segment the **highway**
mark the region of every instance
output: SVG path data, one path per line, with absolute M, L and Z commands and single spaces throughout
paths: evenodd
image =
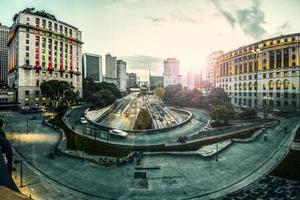
M 138 132 L 133 134 L 127 135 L 129 136 L 125 138 L 121 138 L 112 136 L 109 142 L 114 144 L 127 145 L 153 145 L 169 143 L 176 142 L 178 137 L 183 136 L 191 136 L 196 134 L 207 124 L 209 117 L 206 113 L 200 110 L 194 109 L 188 110 L 193 113 L 194 116 L 197 116 L 197 118 L 192 119 L 191 122 L 184 125 L 180 127 L 175 128 L 171 130 L 162 132 L 155 132 L 151 133 L 143 134 L 143 132 Z M 98 129 L 98 127 L 91 123 L 84 125 L 78 122 L 80 121 L 80 117 L 84 115 L 84 112 L 87 107 L 83 106 L 74 109 L 70 112 L 66 119 L 67 122 L 77 131 L 81 133 L 87 127 Z M 105 138 L 101 139 L 97 138 L 102 141 L 107 142 Z
M 97 121 L 100 125 L 117 129 L 126 130 L 133 130 L 134 128 L 135 122 L 142 107 L 143 108 L 148 109 L 150 114 L 152 118 L 152 129 L 158 129 L 170 127 L 175 125 L 184 121 L 187 117 L 173 111 L 168 108 L 163 106 L 163 104 L 155 95 L 151 95 L 143 96 L 138 93 L 132 93 L 118 100 L 113 107 L 110 113 L 105 116 L 99 121 Z

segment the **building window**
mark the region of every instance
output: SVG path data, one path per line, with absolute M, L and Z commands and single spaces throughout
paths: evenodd
M 29 93 L 30 94 L 28 90 L 26 90 L 25 93 L 25 97 L 29 97 Z
M 269 76 L 269 78 L 273 78 L 273 73 L 270 73 Z
M 276 97 L 280 97 L 281 96 L 279 92 L 277 92 L 276 95 Z
M 247 90 L 247 86 L 246 81 L 243 85 L 243 89 L 246 90 Z
M 284 81 L 284 89 L 287 90 L 289 89 L 289 82 L 286 78 Z
M 38 97 L 39 97 L 39 91 L 36 91 L 36 92 L 35 96 Z
M 29 51 L 29 46 L 26 46 L 26 51 Z
M 274 86 L 274 82 L 275 81 L 271 80 L 269 82 L 269 90 L 273 90 Z
M 295 90 L 296 90 L 296 83 L 294 81 L 292 84 L 292 89 Z
M 39 80 L 36 80 L 36 86 L 39 87 L 40 85 Z
M 281 106 L 281 101 L 278 100 L 276 103 L 278 108 L 282 107 Z
M 292 93 L 292 98 L 296 98 L 296 93 Z
M 276 89 L 279 90 L 281 89 L 281 81 L 279 80 L 277 80 L 276 85 Z
M 43 18 L 42 23 L 43 28 L 47 27 L 46 26 L 46 19 L 45 21 Z
M 29 36 L 29 33 L 26 33 L 26 38 L 29 38 L 30 34 Z M 26 41 L 27 41 L 27 40 L 26 39 Z
M 280 77 L 281 73 L 279 72 L 277 72 L 276 75 L 276 77 Z
M 252 83 L 250 81 L 248 85 L 249 90 L 252 90 Z

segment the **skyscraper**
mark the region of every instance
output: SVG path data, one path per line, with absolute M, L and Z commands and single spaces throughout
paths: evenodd
M 116 61 L 116 57 L 112 57 L 110 53 L 107 53 L 105 57 L 105 63 L 106 69 L 105 67 L 106 71 L 105 76 L 109 78 L 117 78 L 117 74 Z
M 126 90 L 126 62 L 122 60 L 117 60 L 117 86 L 121 92 L 125 92 Z
M 167 85 L 172 85 L 180 83 L 179 82 L 179 61 L 174 58 L 167 58 L 167 60 L 164 60 L 164 74 L 163 72 L 164 80 L 164 87 L 169 86 Z
M 199 73 L 195 74 L 195 89 L 200 89 L 202 86 L 202 73 Z
M 95 82 L 102 82 L 102 56 L 96 54 L 84 53 L 82 59 L 83 74 L 83 78 L 90 77 L 91 79 L 92 77 Z
M 195 74 L 192 72 L 188 72 L 187 75 L 187 88 L 191 90 L 193 90 L 195 87 Z
M 13 24 L 10 30 L 10 34 L 8 43 L 9 49 L 8 53 L 9 61 L 8 63 L 9 67 L 8 81 L 9 85 L 17 89 L 17 100 L 21 106 L 35 106 L 46 105 L 47 99 L 42 96 L 40 89 L 40 83 L 51 80 L 63 80 L 69 82 L 82 97 L 81 52 L 82 47 L 81 32 L 77 28 L 64 22 L 57 20 L 56 17 L 44 11 L 36 11 L 32 8 L 28 8 L 15 15 Z
M 7 83 L 8 64 L 8 50 L 7 46 L 9 30 L 9 27 L 5 26 L 0 23 L 0 83 Z
M 127 86 L 125 87 L 130 88 L 138 87 L 137 86 L 137 74 L 135 73 L 127 73 Z

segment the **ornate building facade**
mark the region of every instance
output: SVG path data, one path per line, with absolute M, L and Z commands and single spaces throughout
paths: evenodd
M 75 90 L 82 95 L 82 90 L 81 59 L 82 49 L 81 32 L 77 28 L 66 23 L 58 20 L 54 16 L 42 11 L 36 11 L 33 9 L 25 9 L 14 16 L 14 23 L 10 30 L 8 42 L 9 49 L 8 54 L 9 59 L 8 63 L 9 67 L 8 82 L 10 86 L 16 89 L 17 93 L 17 101 L 23 106 L 35 106 L 46 105 L 47 99 L 41 94 L 40 87 L 40 83 L 50 80 L 62 80 L 67 81 L 74 86 Z
M 297 34 L 283 35 L 279 37 L 272 38 L 241 47 L 237 49 L 221 55 L 217 58 L 215 63 L 216 75 L 216 86 L 224 88 L 225 92 L 229 95 L 233 104 L 237 106 L 250 107 L 273 111 L 300 111 L 300 84 L 300 33 Z

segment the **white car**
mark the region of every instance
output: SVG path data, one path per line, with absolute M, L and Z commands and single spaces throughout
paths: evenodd
M 121 130 L 115 129 L 111 129 L 113 130 L 109 130 L 110 134 L 112 134 L 116 136 L 125 137 L 127 137 L 128 133 L 125 132 Z
M 88 123 L 86 119 L 82 117 L 83 118 L 80 118 L 81 125 L 82 124 L 87 124 Z
M 171 123 L 176 123 L 176 122 L 172 117 L 170 120 Z

